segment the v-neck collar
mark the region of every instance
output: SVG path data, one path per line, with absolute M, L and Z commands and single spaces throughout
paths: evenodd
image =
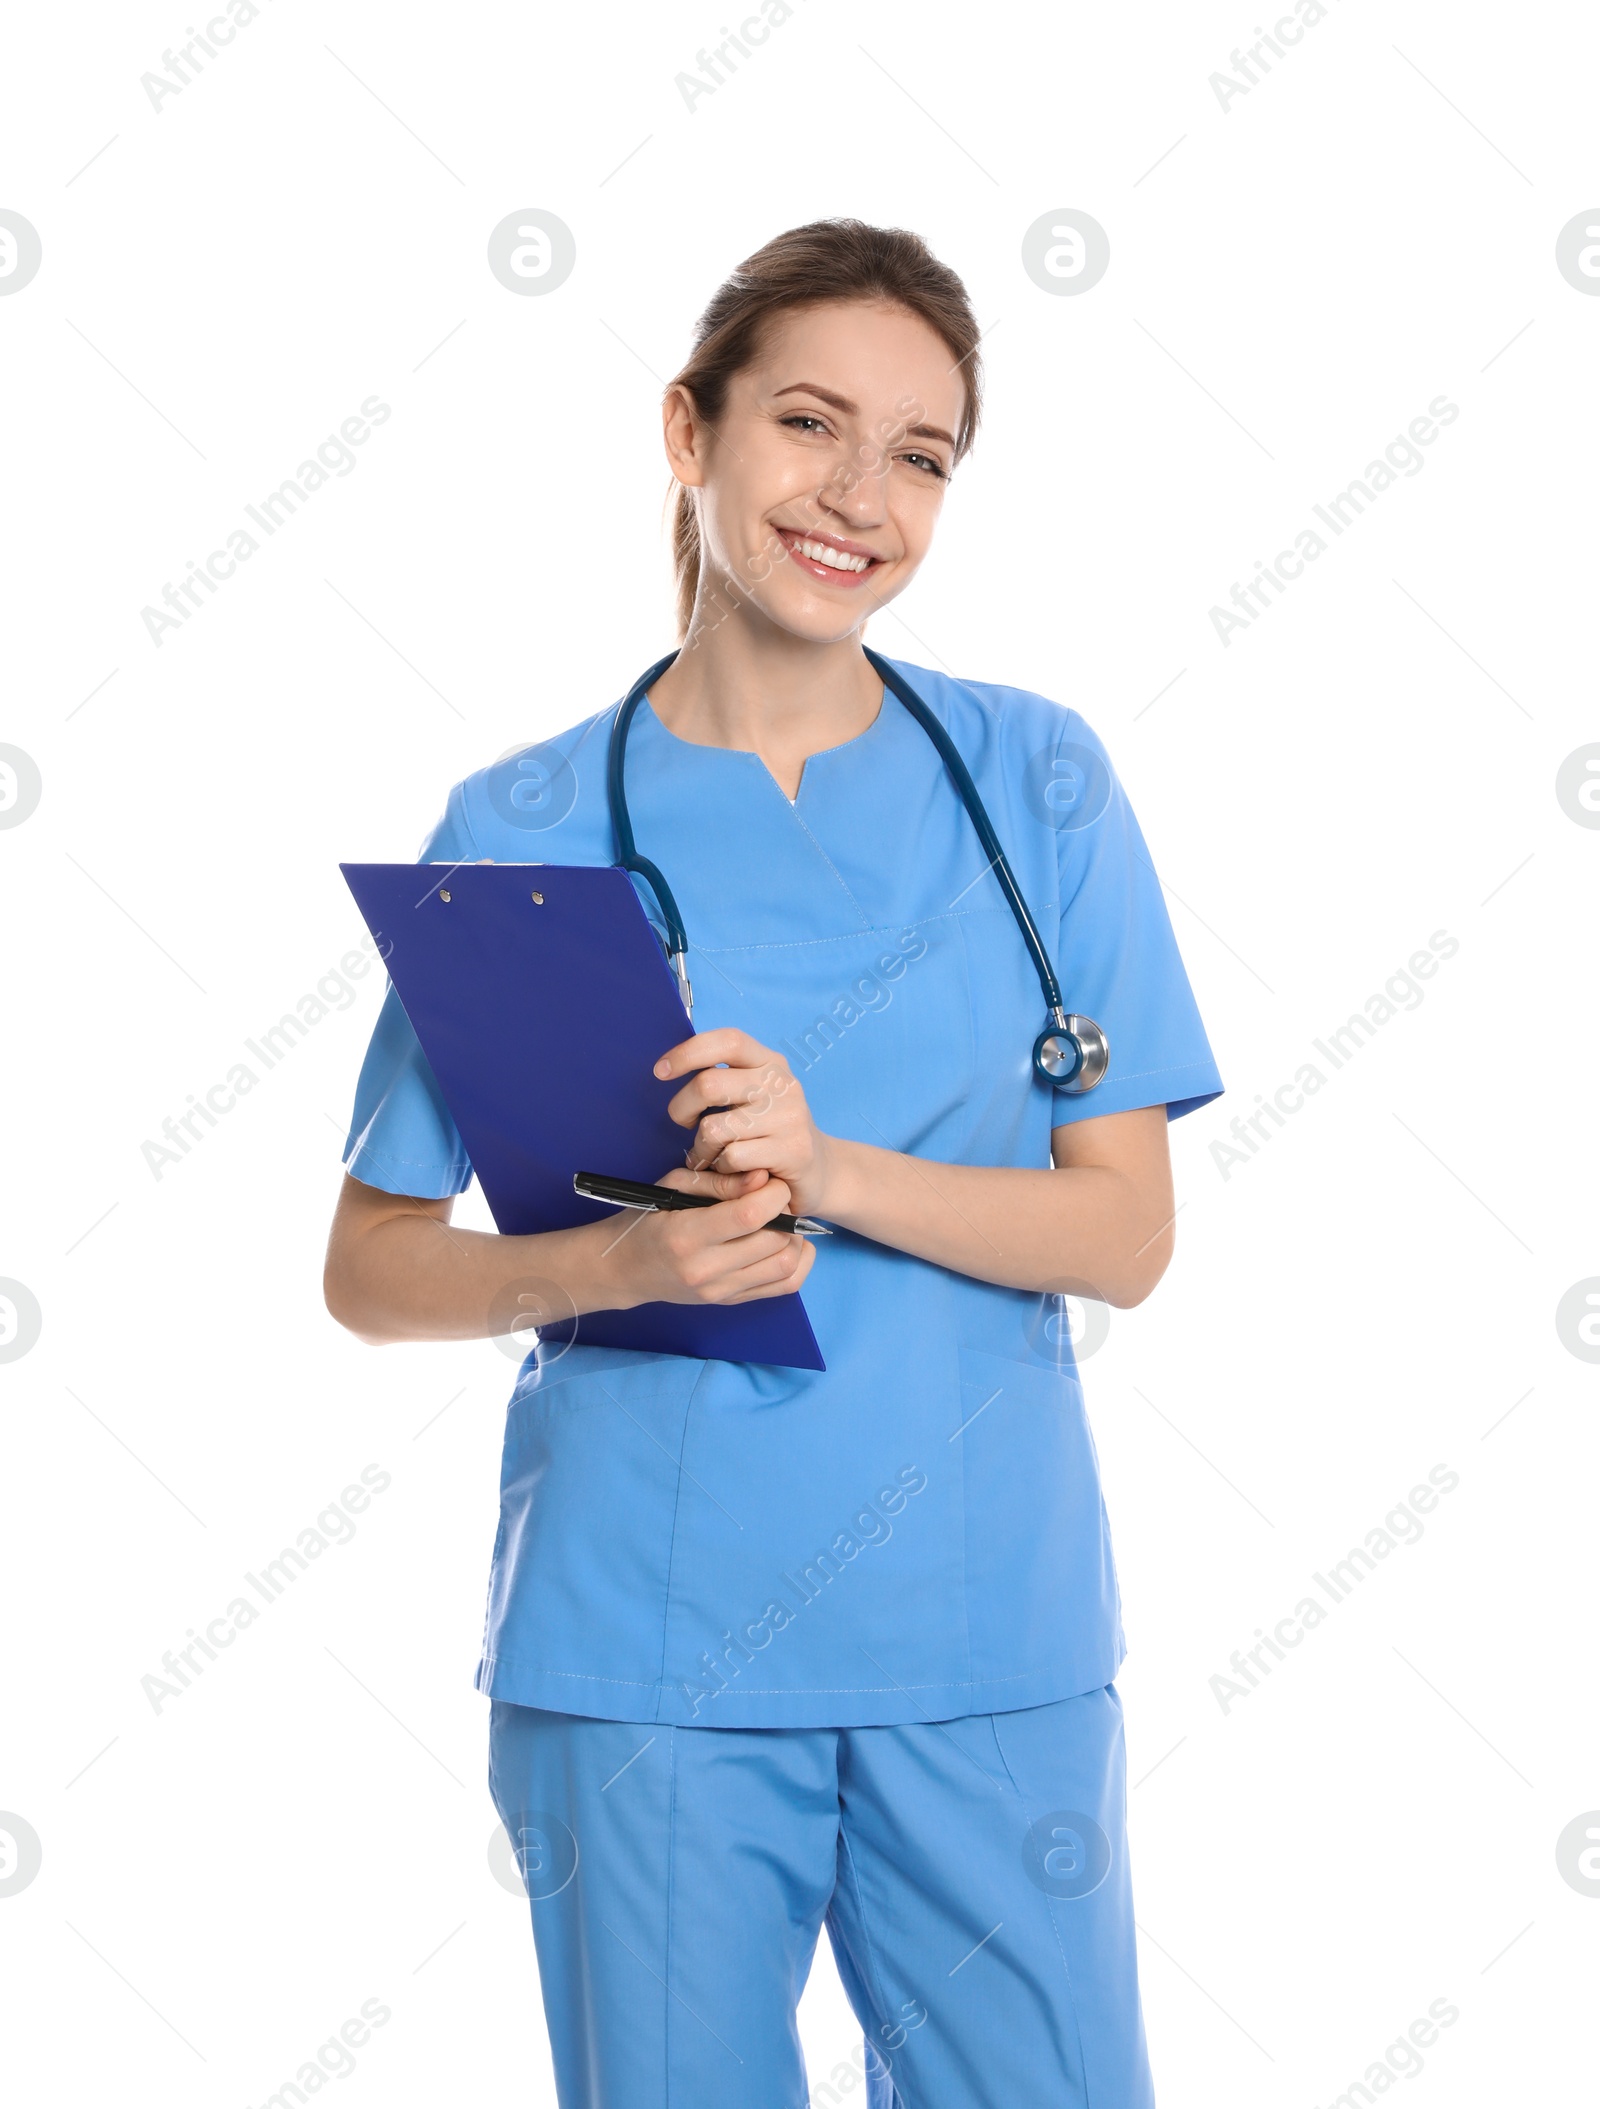
M 641 700 L 641 708 L 668 745 L 696 755 L 721 754 L 756 764 L 791 811 L 797 811 L 812 774 L 812 764 L 861 748 L 877 734 L 883 723 L 889 698 L 887 687 L 881 689 L 879 707 L 872 721 L 859 733 L 826 749 L 818 750 L 805 758 L 794 798 L 785 793 L 763 758 L 753 750 L 735 749 L 709 743 L 687 741 L 667 727 L 655 711 L 648 691 Z

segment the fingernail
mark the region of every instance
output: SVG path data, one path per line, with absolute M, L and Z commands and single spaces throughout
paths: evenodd
M 658 1077 L 664 1078 L 669 1074 L 670 1066 L 666 1058 L 662 1058 L 654 1066 L 654 1074 Z

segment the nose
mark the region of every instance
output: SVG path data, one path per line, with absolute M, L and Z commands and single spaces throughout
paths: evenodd
M 887 516 L 886 487 L 889 462 L 882 450 L 863 446 L 839 462 L 816 496 L 819 506 L 841 523 L 841 531 L 861 532 L 882 526 Z

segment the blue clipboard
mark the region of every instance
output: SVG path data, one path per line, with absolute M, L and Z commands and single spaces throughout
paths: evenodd
M 499 1231 L 515 1236 L 570 1227 L 619 1213 L 573 1192 L 572 1175 L 581 1168 L 649 1182 L 683 1158 L 687 1134 L 665 1110 L 681 1083 L 655 1079 L 653 1065 L 663 1051 L 694 1031 L 659 940 L 628 875 L 619 867 L 536 864 L 346 864 L 340 866 L 443 1094 Z M 541 1329 L 546 1337 L 649 1352 L 823 1370 L 825 1366 L 799 1292 L 731 1306 L 652 1303 Z

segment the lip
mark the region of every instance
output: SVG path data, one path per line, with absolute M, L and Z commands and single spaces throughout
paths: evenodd
M 783 542 L 790 559 L 803 574 L 818 582 L 847 590 L 858 588 L 888 561 L 863 544 L 829 533 L 778 526 L 774 530 Z M 820 544 L 844 554 L 868 559 L 865 568 L 858 571 L 841 570 L 808 557 L 797 546 L 804 541 Z

